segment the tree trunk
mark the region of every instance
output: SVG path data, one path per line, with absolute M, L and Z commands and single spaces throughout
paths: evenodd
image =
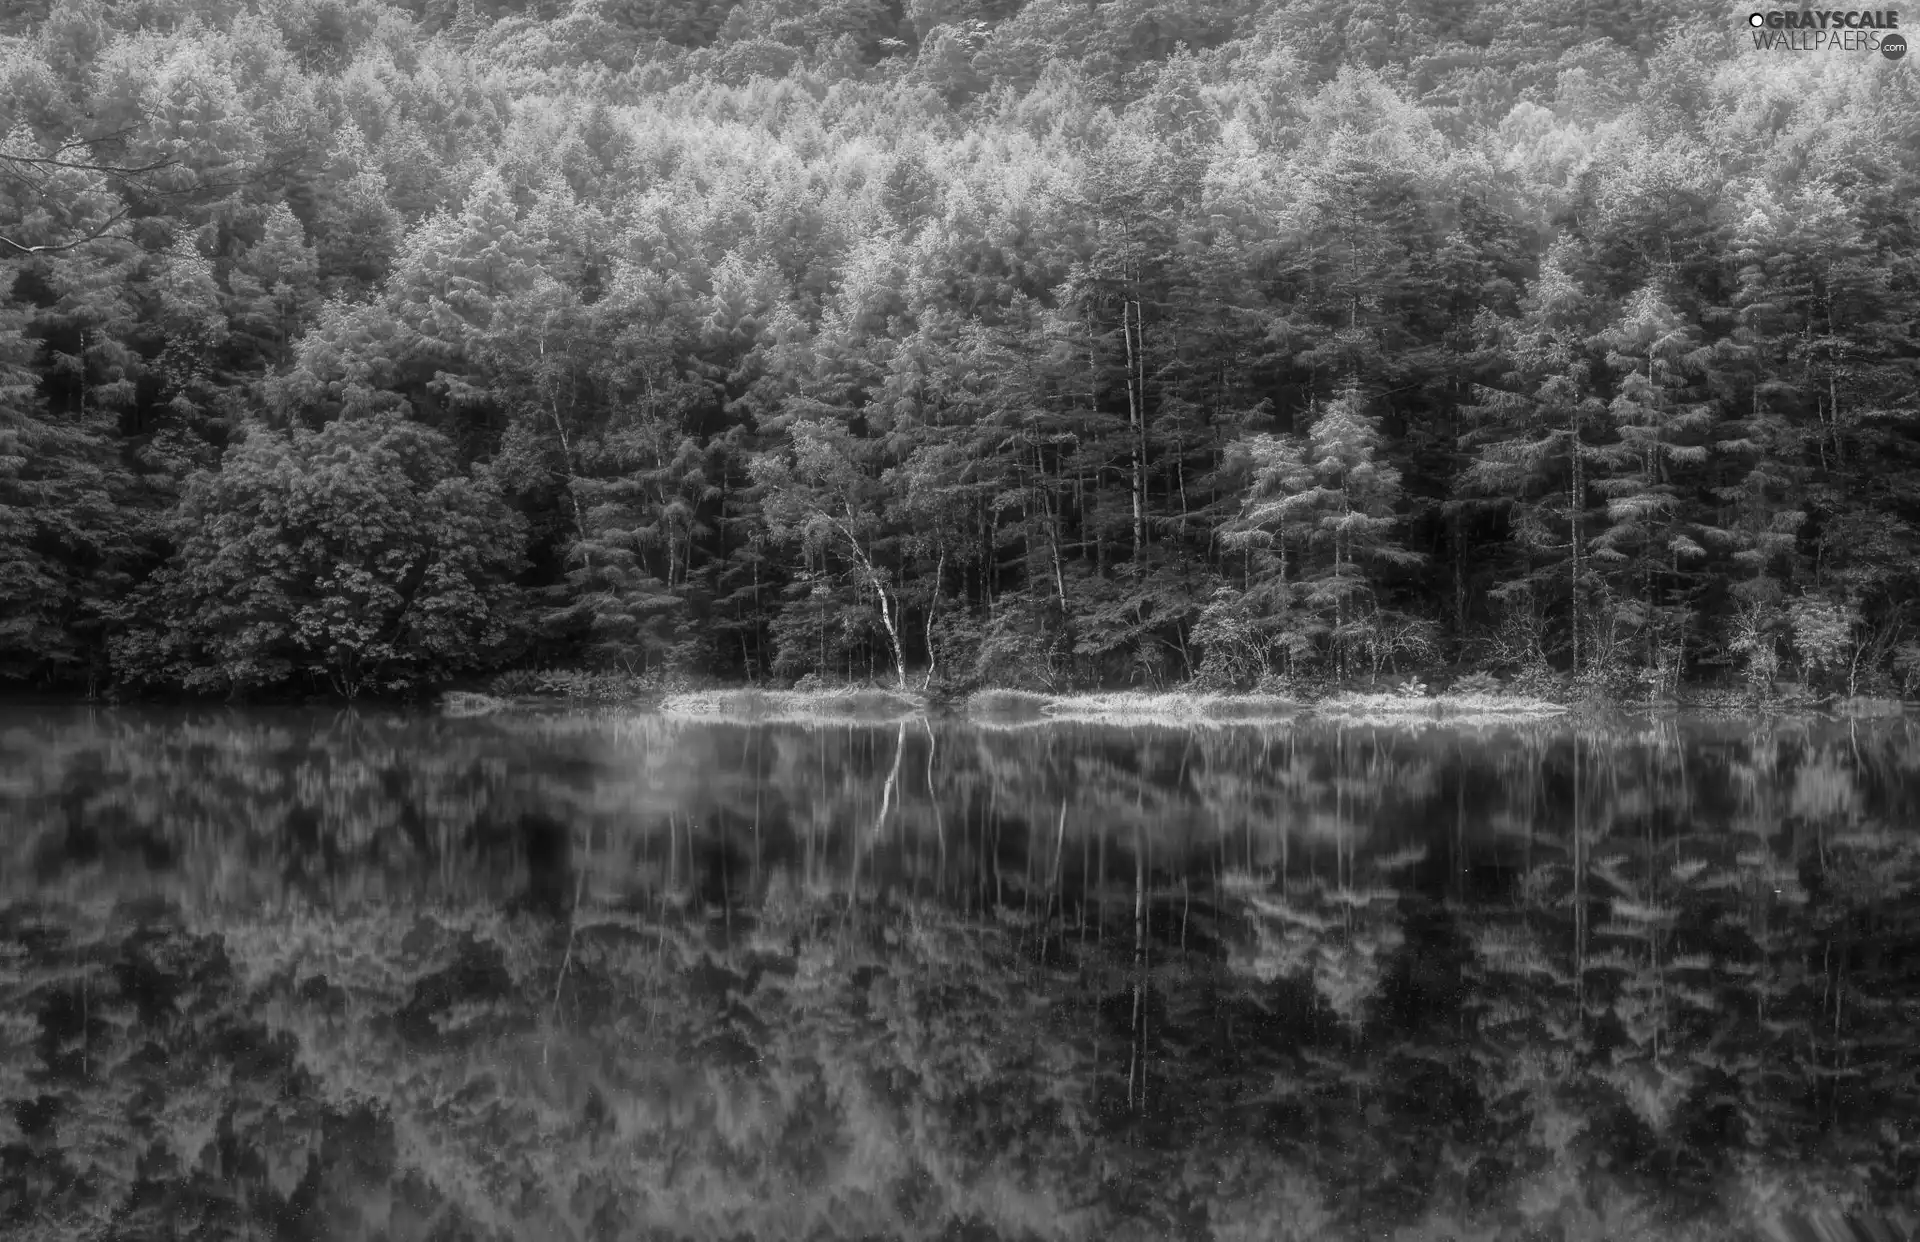
M 880 618 L 887 635 L 894 660 L 898 685 L 903 692 L 909 689 L 905 668 L 904 655 L 898 628 L 899 608 L 897 597 L 887 589 L 884 577 L 854 533 L 849 512 L 847 523 L 828 517 L 845 539 L 868 584 L 876 593 Z M 853 672 L 849 667 L 849 679 Z
M 1126 301 L 1122 303 L 1123 331 L 1127 364 L 1127 394 L 1131 439 L 1131 481 L 1133 524 L 1133 555 L 1137 566 L 1142 565 L 1146 540 L 1146 447 L 1143 339 L 1140 348 L 1136 349 L 1135 332 L 1139 317 L 1138 301 Z
M 1128 1105 L 1144 1109 L 1144 1042 L 1142 1035 L 1146 948 L 1144 841 L 1136 827 L 1136 881 L 1134 966 L 1135 980 L 1133 990 L 1132 1023 L 1130 1047 L 1128 1094 Z M 1136 1089 L 1136 1074 L 1140 1083 Z
M 1581 670 L 1582 576 L 1584 494 L 1584 466 L 1577 404 L 1571 416 L 1571 462 L 1572 468 L 1570 530 L 1572 561 L 1570 589 L 1572 658 L 1572 673 L 1577 679 Z
M 944 568 L 945 553 L 943 547 L 938 557 L 928 605 L 925 623 L 925 640 L 928 658 L 928 669 L 922 689 L 930 687 L 936 668 L 935 648 L 933 634 L 936 611 Z
M 898 607 L 897 598 L 893 597 L 875 576 L 873 584 L 880 599 L 880 613 L 889 641 L 896 668 L 896 675 L 899 687 L 903 691 L 909 690 L 903 650 L 898 629 Z
M 1064 498 L 1050 488 L 1044 497 L 1047 515 L 1051 565 L 1062 614 L 1067 613 L 1067 602 L 1064 587 L 1064 578 L 1060 540 L 1060 529 L 1062 522 L 1061 510 L 1064 506 Z M 1044 459 L 1042 459 L 1042 479 L 1046 477 L 1044 471 Z
M 1349 675 L 1347 656 L 1347 640 L 1344 632 L 1348 614 L 1344 577 L 1343 543 L 1344 538 L 1341 532 L 1336 531 L 1334 542 L 1335 559 L 1334 564 L 1336 616 L 1335 636 L 1337 673 L 1343 682 Z

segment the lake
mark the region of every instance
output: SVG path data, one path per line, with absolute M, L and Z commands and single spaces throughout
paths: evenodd
M 1285 724 L 1184 729 L 935 720 L 802 726 L 556 712 L 455 719 L 399 712 L 15 708 L 0 713 L 0 1233 L 26 1238 L 709 1239 L 1540 1239 L 1884 1237 L 1911 1217 L 1920 1142 L 1920 731 L 1906 721 L 1624 719 L 1461 729 Z

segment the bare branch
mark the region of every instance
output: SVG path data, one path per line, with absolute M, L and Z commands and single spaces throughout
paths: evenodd
M 26 246 L 0 235 L 0 247 L 7 247 L 9 256 L 18 257 L 67 251 L 100 239 L 116 224 L 130 213 L 131 208 L 123 208 L 89 234 L 64 243 Z
M 67 161 L 45 156 L 25 156 L 0 151 L 0 160 L 37 166 L 60 168 L 97 172 L 108 176 L 129 177 L 159 171 L 176 163 L 173 157 L 165 157 L 150 164 L 138 166 L 120 166 L 91 162 Z
M 104 144 L 122 142 L 139 128 L 139 123 L 132 123 L 113 131 L 98 135 L 72 138 L 64 141 L 58 149 L 62 151 L 98 144 Z

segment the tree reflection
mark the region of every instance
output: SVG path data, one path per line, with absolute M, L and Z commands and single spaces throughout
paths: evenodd
M 1409 732 L 1373 727 L 986 730 L 944 721 L 822 728 L 691 725 L 653 717 L 434 719 L 400 715 L 41 713 L 7 722 L 0 841 L 8 903 L 0 917 L 2 1218 L 25 1236 L 136 1236 L 185 1219 L 208 1236 L 557 1237 L 1314 1237 L 1731 1236 L 1781 1212 L 1854 1211 L 1912 1193 L 1920 1072 L 1909 1034 L 1920 1015 L 1914 741 L 1904 726 L 1642 722 Z

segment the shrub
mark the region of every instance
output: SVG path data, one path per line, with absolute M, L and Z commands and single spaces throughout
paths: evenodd
M 1756 601 L 1743 604 L 1734 617 L 1728 649 L 1742 660 L 1748 681 L 1757 686 L 1770 685 L 1778 675 L 1780 666 L 1779 639 L 1783 616 L 1779 608 L 1768 602 Z
M 1855 633 L 1861 619 L 1859 612 L 1851 603 L 1841 603 L 1822 596 L 1808 595 L 1792 602 L 1787 611 L 1794 649 L 1805 672 L 1809 674 L 1832 674 L 1847 666 L 1856 648 Z

